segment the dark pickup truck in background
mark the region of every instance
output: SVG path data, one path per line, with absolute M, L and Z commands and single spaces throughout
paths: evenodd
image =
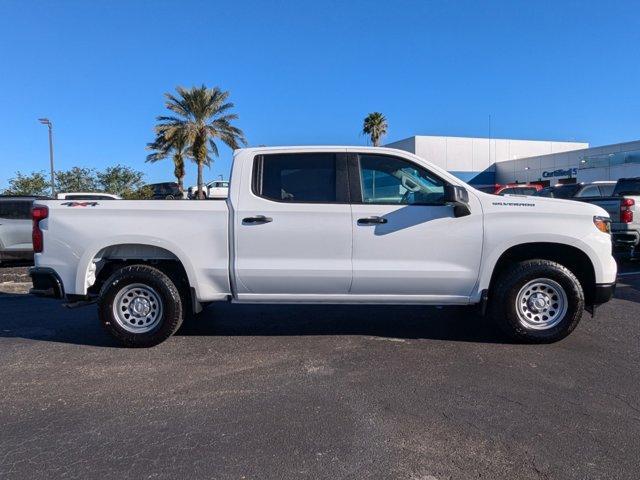
M 640 202 L 640 177 L 633 178 L 622 178 L 617 181 L 611 196 L 598 198 L 573 198 L 579 200 L 594 204 L 603 208 L 610 214 L 614 252 L 619 258 L 634 259 L 640 257 L 640 212 L 639 208 Z

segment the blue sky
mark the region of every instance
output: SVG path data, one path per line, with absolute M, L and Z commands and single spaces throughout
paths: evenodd
M 171 163 L 145 164 L 145 144 L 152 139 L 155 116 L 163 113 L 163 93 L 179 85 L 217 85 L 229 91 L 250 145 L 311 144 L 365 144 L 359 132 L 366 113 L 381 110 L 389 120 L 388 142 L 416 134 L 488 136 L 488 114 L 492 115 L 493 137 L 589 141 L 593 145 L 640 139 L 640 6 L 639 2 L 556 2 L 302 1 L 226 2 L 206 1 L 52 1 L 4 0 L 0 6 L 0 189 L 17 169 L 24 172 L 48 169 L 47 131 L 36 119 L 47 115 L 55 124 L 56 167 L 63 169 L 77 165 L 100 168 L 119 162 L 146 171 L 148 181 L 172 180 Z M 221 147 L 221 155 L 205 178 L 229 174 L 230 150 Z M 195 180 L 195 165 L 188 166 L 188 184 Z

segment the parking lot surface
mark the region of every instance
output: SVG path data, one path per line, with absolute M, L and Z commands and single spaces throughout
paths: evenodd
M 0 294 L 0 478 L 149 478 L 153 479 L 198 478 L 243 479 L 318 478 L 335 479 L 392 478 L 417 479 L 483 478 L 496 479 L 635 479 L 640 469 L 640 275 L 624 275 L 614 300 L 599 309 L 594 320 L 587 313 L 573 335 L 557 344 L 539 346 L 509 344 L 469 308 L 280 306 L 215 305 L 183 328 L 176 336 L 154 349 L 136 350 L 118 348 L 99 327 L 94 306 L 68 311 L 57 301 L 32 298 L 20 293 Z

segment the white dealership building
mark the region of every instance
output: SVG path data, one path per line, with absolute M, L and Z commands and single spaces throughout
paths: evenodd
M 514 183 L 537 182 L 547 185 L 559 183 L 586 182 L 598 180 L 616 180 L 623 177 L 640 176 L 640 141 L 629 142 L 590 148 L 588 143 L 569 141 L 500 139 L 440 136 L 414 136 L 386 145 L 388 147 L 402 149 L 422 157 L 449 171 L 472 185 L 482 185 Z

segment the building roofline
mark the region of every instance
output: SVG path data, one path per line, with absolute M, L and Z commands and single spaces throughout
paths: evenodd
M 387 145 L 404 141 L 415 138 L 445 138 L 468 139 L 496 140 L 509 141 L 517 141 L 540 142 L 553 142 L 572 143 L 589 144 L 589 142 L 578 140 L 569 140 L 547 139 L 534 139 L 512 138 L 508 138 L 480 136 L 471 137 L 467 136 L 445 135 L 414 135 L 402 139 L 387 143 Z
M 610 144 L 605 145 L 591 146 L 584 148 L 573 150 L 569 150 L 547 154 L 539 155 L 535 155 L 527 157 L 522 157 L 518 158 L 518 160 L 534 158 L 549 157 L 549 156 L 565 154 L 573 154 L 588 151 L 588 150 L 605 149 L 612 147 L 624 146 L 629 144 L 640 143 L 640 139 L 636 140 Z M 625 151 L 624 149 L 620 151 Z M 614 151 L 610 153 L 615 153 Z

